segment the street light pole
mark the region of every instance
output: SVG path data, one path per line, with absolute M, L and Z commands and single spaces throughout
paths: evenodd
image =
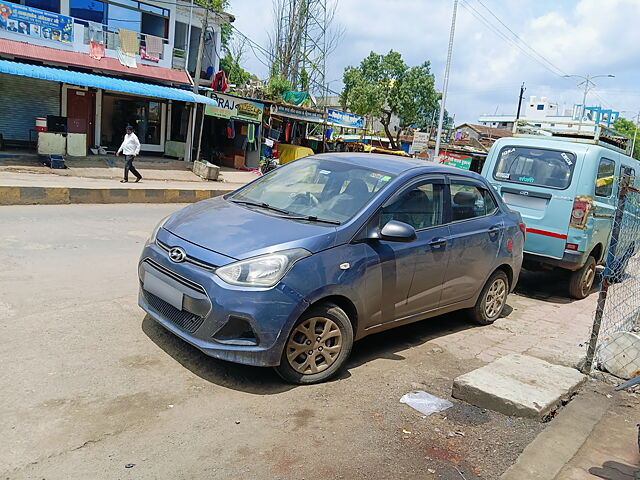
M 602 78 L 604 77 L 613 78 L 616 76 L 609 74 L 607 75 L 600 75 L 592 76 L 588 75 L 584 76 L 578 75 L 564 75 L 565 78 L 575 77 L 583 80 L 583 82 L 579 83 L 578 86 L 584 85 L 584 91 L 582 104 L 580 121 L 578 129 L 580 133 L 586 109 L 586 100 L 588 92 L 591 88 L 597 85 L 592 81 L 597 78 Z
M 636 122 L 634 131 L 634 135 L 632 143 L 631 156 L 635 158 L 634 156 L 635 152 L 635 147 L 637 134 L 638 128 L 638 124 L 640 121 L 640 113 L 639 111 L 636 118 Z
M 443 91 L 440 108 L 440 112 L 435 147 L 434 161 L 439 161 L 440 145 L 443 126 L 445 109 L 450 69 L 453 45 L 457 12 L 458 0 L 454 0 L 452 19 L 450 34 L 446 67 L 445 71 Z

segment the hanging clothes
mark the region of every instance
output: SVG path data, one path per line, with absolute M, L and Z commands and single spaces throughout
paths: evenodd
M 227 124 L 227 138 L 230 139 L 234 139 L 235 137 L 235 122 L 232 120 L 230 120 Z
M 93 58 L 97 60 L 102 59 L 105 55 L 105 42 L 103 25 L 98 23 L 89 21 L 88 23 L 89 39 L 89 55 Z
M 247 129 L 247 139 L 249 143 L 254 143 L 255 141 L 255 136 L 256 126 L 253 124 L 248 124 Z
M 130 30 L 119 28 L 118 34 L 119 40 L 118 59 L 122 65 L 132 68 L 137 68 L 136 60 L 136 56 L 139 52 L 140 43 L 136 32 Z
M 289 143 L 291 136 L 291 134 L 292 124 L 289 122 L 288 121 L 285 127 L 285 142 Z
M 225 72 L 221 70 L 214 75 L 211 86 L 213 90 L 221 92 L 225 92 L 228 88 L 228 84 Z
M 162 55 L 164 46 L 163 39 L 149 34 L 145 34 L 145 38 L 146 54 L 151 57 L 159 58 Z

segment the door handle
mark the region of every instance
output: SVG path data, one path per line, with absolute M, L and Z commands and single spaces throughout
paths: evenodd
M 436 237 L 429 242 L 429 246 L 433 248 L 440 248 L 445 246 L 447 242 L 447 240 L 443 238 L 439 237 Z
M 501 230 L 502 226 L 500 225 L 495 225 L 491 227 L 490 227 L 488 231 L 489 235 L 497 235 Z

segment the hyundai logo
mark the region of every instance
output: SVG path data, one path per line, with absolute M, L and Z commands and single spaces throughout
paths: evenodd
M 182 248 L 178 247 L 173 247 L 169 252 L 169 256 L 172 261 L 176 263 L 180 263 L 184 261 L 187 257 L 186 253 Z

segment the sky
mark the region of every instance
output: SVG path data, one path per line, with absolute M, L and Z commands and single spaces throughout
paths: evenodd
M 587 105 L 599 105 L 623 112 L 623 116 L 633 118 L 640 110 L 640 33 L 637 23 L 640 18 L 640 0 L 459 0 L 449 86 L 446 107 L 457 123 L 476 122 L 481 114 L 515 114 L 520 86 L 524 81 L 526 88 L 525 99 L 532 95 L 548 97 L 552 101 L 570 107 L 582 101 L 583 88 L 576 85 L 582 80 L 562 75 L 615 75 L 615 78 L 598 78 L 594 89 L 589 92 Z M 438 90 L 442 90 L 454 0 L 337 0 L 336 20 L 344 29 L 345 33 L 327 65 L 327 77 L 331 89 L 339 91 L 344 68 L 357 65 L 372 51 L 383 53 L 393 50 L 400 52 L 408 66 L 430 61 Z M 259 45 L 268 46 L 273 19 L 271 0 L 231 0 L 230 12 L 237 17 L 233 25 Z M 243 63 L 245 68 L 263 78 L 268 76 L 265 58 L 248 50 Z

